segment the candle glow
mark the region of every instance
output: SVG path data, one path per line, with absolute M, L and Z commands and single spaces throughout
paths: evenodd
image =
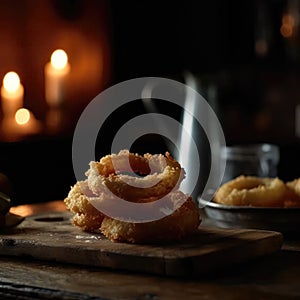
M 30 113 L 28 109 L 22 108 L 18 110 L 15 115 L 15 119 L 17 124 L 22 125 L 27 124 L 29 122 L 30 118 Z
M 58 70 L 65 68 L 68 62 L 68 57 L 65 51 L 60 49 L 58 49 L 53 52 L 51 56 L 51 63 L 54 68 Z
M 58 49 L 53 52 L 51 56 L 50 61 L 45 66 L 45 97 L 48 104 L 50 108 L 56 108 L 61 107 L 65 100 L 66 94 L 66 81 L 68 77 L 70 70 L 70 66 L 68 62 L 68 57 L 65 51 L 61 49 Z
M 13 118 L 16 112 L 19 108 L 22 108 L 23 104 L 24 89 L 22 84 L 21 83 L 20 78 L 17 73 L 13 72 L 9 72 L 4 76 L 3 80 L 3 84 L 1 88 L 1 104 L 4 117 Z
M 9 92 L 12 93 L 16 92 L 20 86 L 20 79 L 17 73 L 13 72 L 9 72 L 4 76 L 3 83 L 4 89 Z

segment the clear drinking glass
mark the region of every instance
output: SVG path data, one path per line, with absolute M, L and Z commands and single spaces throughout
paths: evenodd
M 250 175 L 260 177 L 277 177 L 277 166 L 279 161 L 280 155 L 279 147 L 272 144 L 265 144 L 260 144 L 242 145 L 227 147 L 223 149 L 223 155 L 226 156 L 226 166 L 225 173 L 223 179 L 223 183 L 228 181 L 240 175 Z

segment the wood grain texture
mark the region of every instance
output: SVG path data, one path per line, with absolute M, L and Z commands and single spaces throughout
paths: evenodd
M 299 283 L 300 273 L 300 252 L 283 251 L 238 265 L 228 267 L 222 272 L 215 272 L 209 276 L 205 275 L 198 278 L 174 278 L 124 272 L 117 272 L 100 268 L 50 262 L 12 257 L 0 257 L 0 299 L 106 299 L 130 299 L 149 300 L 168 299 L 172 300 L 179 299 L 233 300 L 238 299 L 248 300 L 259 299 L 270 299 L 274 300 L 299 299 L 300 295 L 300 287 Z
M 120 243 L 114 243 L 106 239 L 100 234 L 92 234 L 83 232 L 71 225 L 70 216 L 67 212 L 53 212 L 29 217 L 20 225 L 12 230 L 0 234 L 0 254 L 5 255 L 25 257 L 31 257 L 42 260 L 56 261 L 98 267 L 148 273 L 171 276 L 193 276 L 215 271 L 229 265 L 244 262 L 254 258 L 272 253 L 280 249 L 282 242 L 282 235 L 275 232 L 240 229 L 232 229 L 228 230 L 202 227 L 197 234 L 183 241 L 161 245 L 136 245 Z

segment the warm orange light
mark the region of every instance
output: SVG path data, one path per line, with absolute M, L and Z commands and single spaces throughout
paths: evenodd
M 55 69 L 60 70 L 66 67 L 66 66 L 68 62 L 68 57 L 65 51 L 60 49 L 58 49 L 53 52 L 51 56 L 51 64 Z
M 27 124 L 29 122 L 30 118 L 30 113 L 28 109 L 22 108 L 18 110 L 15 115 L 15 119 L 17 124 L 22 125 Z
M 292 37 L 294 33 L 294 29 L 296 25 L 296 20 L 294 16 L 290 14 L 284 14 L 282 17 L 282 24 L 280 30 L 281 33 L 283 37 L 287 38 Z
M 8 72 L 4 77 L 3 82 L 3 86 L 6 91 L 12 93 L 16 92 L 19 89 L 20 85 L 20 79 L 17 73 L 13 72 Z
M 292 36 L 293 34 L 293 27 L 286 24 L 283 24 L 280 29 L 280 31 L 283 37 L 288 38 Z
M 288 14 L 284 14 L 286 15 L 283 15 L 282 20 L 282 24 L 286 24 L 290 26 L 295 26 L 296 24 L 295 19 L 292 15 Z

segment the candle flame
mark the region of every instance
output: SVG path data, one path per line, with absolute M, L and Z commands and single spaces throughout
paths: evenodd
M 4 89 L 8 91 L 9 92 L 16 92 L 18 89 L 20 85 L 20 79 L 17 73 L 13 72 L 9 72 L 4 76 L 3 83 Z
M 53 52 L 51 56 L 51 63 L 54 68 L 60 70 L 66 67 L 66 66 L 68 62 L 68 57 L 65 51 L 60 49 L 58 49 Z
M 15 115 L 15 119 L 17 123 L 17 124 L 22 125 L 27 124 L 29 122 L 30 118 L 30 113 L 28 109 L 22 108 L 18 110 Z

